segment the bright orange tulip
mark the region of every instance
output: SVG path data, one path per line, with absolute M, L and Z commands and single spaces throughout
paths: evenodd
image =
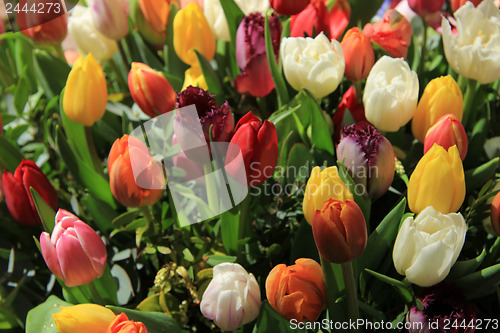
M 365 35 L 360 32 L 359 28 L 355 27 L 347 31 L 343 38 L 341 45 L 344 54 L 345 68 L 344 76 L 353 82 L 365 79 L 368 75 L 375 62 L 375 55 L 370 40 Z
M 110 323 L 107 329 L 106 333 L 148 333 L 146 326 L 141 322 L 135 322 L 129 319 L 125 313 L 121 313 L 115 317 Z

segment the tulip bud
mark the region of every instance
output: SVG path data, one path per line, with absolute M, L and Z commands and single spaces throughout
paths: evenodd
M 97 30 L 107 37 L 114 40 L 119 40 L 126 36 L 129 32 L 128 19 L 128 14 L 129 10 L 128 5 L 128 1 L 124 0 L 94 0 L 92 3 L 91 10 L 93 22 Z
M 240 264 L 226 263 L 216 265 L 213 269 L 213 278 L 203 295 L 200 305 L 200 310 L 205 317 L 212 320 L 222 331 L 232 331 L 237 329 L 243 325 L 252 321 L 258 316 L 260 310 L 261 300 L 260 288 L 253 274 L 249 274 Z
M 467 135 L 463 126 L 459 120 L 452 114 L 447 114 L 440 118 L 427 132 L 424 143 L 424 154 L 426 154 L 432 147 L 435 143 L 447 150 L 453 145 L 457 146 L 462 162 L 467 154 L 468 144 Z
M 223 8 L 221 4 L 220 0 L 205 0 L 203 10 L 208 23 L 212 30 L 216 39 L 219 40 L 230 41 L 230 36 L 228 24 Z
M 19 28 L 24 34 L 38 43 L 47 44 L 54 44 L 61 43 L 66 36 L 68 31 L 67 25 L 68 21 L 64 6 L 60 0 L 40 0 L 36 1 L 32 0 L 20 0 L 18 3 L 20 8 L 33 8 L 38 5 L 40 9 L 42 4 L 44 8 L 49 8 L 48 4 L 50 3 L 51 10 L 48 9 L 44 11 L 28 10 L 20 10 L 17 14 L 17 23 Z
M 236 56 L 237 62 L 242 72 L 239 76 L 235 78 L 235 89 L 240 93 L 248 93 L 255 97 L 265 97 L 274 89 L 275 85 L 270 71 L 266 53 L 265 36 L 264 32 L 265 20 L 263 16 L 259 13 L 254 13 L 244 17 L 238 28 L 236 38 Z M 281 23 L 277 16 L 273 14 L 269 17 L 270 33 L 273 47 L 275 55 L 278 56 L 282 28 Z
M 452 12 L 454 12 L 456 11 L 467 2 L 471 2 L 476 8 L 483 0 L 450 0 L 450 1 Z
M 345 77 L 353 82 L 356 82 L 360 80 L 365 79 L 368 75 L 375 62 L 375 57 L 371 42 L 367 39 L 365 35 L 361 33 L 357 27 L 354 27 L 347 31 L 343 38 L 341 44 L 344 56 L 345 64 Z
M 399 274 L 405 275 L 409 281 L 423 287 L 432 286 L 444 280 L 457 259 L 464 245 L 467 228 L 464 217 L 459 213 L 442 214 L 432 206 L 428 206 L 415 217 L 407 217 L 402 224 L 394 244 L 393 255 L 394 265 Z
M 316 166 L 312 171 L 306 186 L 303 203 L 303 213 L 306 220 L 311 225 L 314 212 L 322 207 L 325 202 L 330 199 L 337 199 L 341 201 L 353 200 L 353 196 L 348 187 L 344 184 L 339 175 L 337 167 L 333 166 L 320 171 L 320 167 Z
M 339 42 L 335 40 L 330 41 L 323 33 L 314 38 L 284 38 L 281 43 L 280 52 L 285 76 L 290 85 L 296 90 L 306 89 L 311 92 L 314 97 L 321 98 L 326 96 L 336 90 L 343 77 L 345 66 L 343 53 Z
M 121 313 L 114 318 L 109 324 L 106 333 L 148 333 L 146 326 L 141 322 L 135 322 L 129 319 L 125 313 Z
M 323 204 L 320 210 L 316 210 L 313 215 L 312 222 L 312 229 L 316 245 L 322 257 L 329 262 L 338 263 L 345 263 L 353 260 L 362 254 L 366 246 L 367 240 L 367 230 L 365 220 L 362 211 L 354 201 L 350 200 L 343 202 L 337 199 L 330 199 Z
M 162 167 L 156 159 L 152 158 L 146 145 L 137 138 L 125 135 L 115 141 L 110 151 L 108 158 L 108 170 L 109 174 L 111 191 L 114 197 L 123 205 L 129 207 L 136 207 L 152 205 L 158 201 L 162 196 L 165 183 Z M 134 162 L 138 162 L 142 165 L 132 165 L 131 156 L 133 156 Z M 148 186 L 143 187 L 137 186 L 138 182 L 142 185 L 147 184 Z
M 344 128 L 343 136 L 336 150 L 338 162 L 343 162 L 353 179 L 357 183 L 356 190 L 361 185 L 361 194 L 374 198 L 378 198 L 388 190 L 393 180 L 395 168 L 395 155 L 391 143 L 383 136 L 379 132 L 374 126 L 365 122 L 360 122 Z
M 430 81 L 426 87 L 420 100 L 416 111 L 412 121 L 412 130 L 413 134 L 419 141 L 423 143 L 427 132 L 441 117 L 447 114 L 452 114 L 460 121 L 462 120 L 463 110 L 463 99 L 461 91 L 455 80 L 449 74 L 448 76 L 436 78 Z
M 37 211 L 31 194 L 30 187 L 34 189 L 53 210 L 57 209 L 58 201 L 57 193 L 47 178 L 40 169 L 34 162 L 23 159 L 15 171 L 14 175 L 4 169 L 2 179 L 5 202 L 12 217 L 18 222 L 24 225 L 31 226 L 41 225 L 41 221 Z
M 67 307 L 62 307 L 60 312 L 52 314 L 56 328 L 58 333 L 105 333 L 110 322 L 115 318 L 115 314 L 108 308 L 95 304 L 80 304 Z
M 170 12 L 170 4 L 174 0 L 130 0 L 130 8 L 131 16 L 138 30 L 147 41 L 155 45 L 165 44 L 166 39 L 166 34 L 167 24 Z
M 48 267 L 52 273 L 64 281 L 67 287 L 72 287 L 82 285 L 91 282 L 96 278 L 101 277 L 106 266 L 107 253 L 105 245 L 99 236 L 92 228 L 82 221 L 76 216 L 63 209 L 59 209 L 55 218 L 56 223 L 51 236 L 46 232 L 42 232 L 40 239 L 40 244 L 42 255 Z
M 383 56 L 375 64 L 370 72 L 367 79 L 363 96 L 363 101 L 365 108 L 365 115 L 367 120 L 380 130 L 394 132 L 409 122 L 416 110 L 418 97 L 419 85 L 417 74 L 411 70 L 407 62 L 400 58 L 395 59 L 387 56 Z
M 500 192 L 498 192 L 495 196 L 491 204 L 490 214 L 491 226 L 492 227 L 488 228 L 490 232 L 491 233 L 499 237 L 500 237 Z
M 163 74 L 142 63 L 133 62 L 128 77 L 128 81 L 129 89 L 134 100 L 138 105 L 142 111 L 152 118 L 170 111 L 174 110 L 176 101 L 176 94 L 172 87 Z
M 271 7 L 279 14 L 284 15 L 294 15 L 299 13 L 307 7 L 312 0 L 270 0 Z
M 109 60 L 119 48 L 116 41 L 108 38 L 98 31 L 93 21 L 91 9 L 79 5 L 74 7 L 68 25 L 69 33 L 81 51 L 87 54 L 92 53 L 98 60 Z
M 383 19 L 373 24 L 367 23 L 362 31 L 370 40 L 381 47 L 390 55 L 395 58 L 406 57 L 412 38 L 412 29 L 410 24 L 407 19 L 396 10 L 392 9 L 386 12 Z
M 411 211 L 418 214 L 427 207 L 432 205 L 436 210 L 444 214 L 458 211 L 465 198 L 465 178 L 462 164 L 457 147 L 453 146 L 447 150 L 435 143 L 432 148 L 422 157 L 411 175 L 408 186 L 408 203 Z
M 473 4 L 468 2 L 455 12 L 456 23 L 453 24 L 456 28 L 456 33 L 453 32 L 449 21 L 443 17 L 442 22 L 442 36 L 444 51 L 447 60 L 452 69 L 459 74 L 467 78 L 475 80 L 482 84 L 487 84 L 500 79 L 500 54 L 498 50 L 500 31 L 500 11 L 493 1 L 488 0 L 482 2 L 475 8 Z
M 434 0 L 430 1 L 426 0 L 408 0 L 408 3 L 411 9 L 421 17 L 423 17 L 428 14 L 431 14 L 436 12 L 440 12 L 445 2 L 445 0 Z
M 307 320 L 311 322 L 315 321 L 326 306 L 326 289 L 321 266 L 315 261 L 311 259 L 302 258 L 296 260 L 294 265 L 288 266 L 281 264 L 274 267 L 269 274 L 266 280 L 266 296 L 271 307 L 287 320 L 295 319 L 300 322 Z
M 208 90 L 208 87 L 204 76 L 200 67 L 198 63 L 188 68 L 185 72 L 185 76 L 184 83 L 182 89 L 183 90 L 187 89 L 189 86 L 198 87 L 204 90 Z
M 94 123 L 102 118 L 106 110 L 107 100 L 108 95 L 106 82 L 103 70 L 92 54 L 88 54 L 85 58 L 81 57 L 75 62 L 67 80 L 63 98 L 63 105 L 64 111 L 70 119 L 85 126 L 92 126 Z
M 188 6 L 178 12 L 174 18 L 173 27 L 173 41 L 175 51 L 180 59 L 187 64 L 192 65 L 198 63 L 197 57 L 194 49 L 204 56 L 208 61 L 212 60 L 215 54 L 215 38 L 201 9 L 194 3 L 190 3 Z
M 278 142 L 276 129 L 273 123 L 266 120 L 262 122 L 251 112 L 250 112 L 240 119 L 235 128 L 234 134 L 230 142 L 236 146 L 230 146 L 227 153 L 226 162 L 226 169 L 229 174 L 238 178 L 239 172 L 243 166 L 237 163 L 232 163 L 241 152 L 247 177 L 247 184 L 250 186 L 258 186 L 270 177 L 271 177 L 275 169 L 278 157 Z M 241 149 L 233 149 L 237 146 Z

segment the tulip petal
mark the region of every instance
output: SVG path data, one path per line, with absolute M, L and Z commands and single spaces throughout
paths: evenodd
M 250 59 L 242 73 L 236 77 L 234 82 L 235 86 L 235 90 L 241 94 L 245 94 L 247 93 L 255 97 L 264 97 L 271 93 L 275 86 L 269 67 L 266 54 L 262 53 L 255 56 Z
M 62 279 L 63 277 L 56 251 L 55 245 L 51 242 L 50 235 L 46 232 L 42 232 L 40 239 L 40 246 L 43 257 L 49 269 L 53 274 Z
M 279 264 L 272 269 L 268 276 L 266 280 L 265 286 L 266 292 L 266 296 L 270 305 L 275 309 L 277 309 L 277 304 L 278 288 L 280 284 L 281 278 L 284 273 L 287 269 L 286 265 L 282 264 Z
M 348 245 L 351 250 L 351 260 L 361 255 L 364 250 L 366 246 L 368 236 L 367 235 L 367 231 L 366 224 L 363 213 L 359 207 L 355 202 L 351 200 L 347 200 L 344 207 L 341 212 L 340 219 L 343 223 L 346 233 L 346 240 Z
M 81 221 L 76 221 L 74 228 L 78 238 L 83 249 L 90 261 L 95 271 L 98 275 L 99 278 L 102 274 L 106 266 L 106 262 L 107 256 L 106 248 L 102 240 L 96 232 L 89 226 L 85 223 Z
M 214 321 L 222 330 L 227 331 L 232 331 L 238 329 L 242 325 L 243 315 L 243 308 L 241 303 L 241 299 L 237 290 L 224 290 L 220 292 L 218 299 L 218 306 L 216 315 Z
M 41 222 L 37 214 L 33 211 L 29 197 L 22 183 L 19 182 L 11 173 L 4 171 L 2 179 L 4 192 L 5 201 L 8 209 L 13 218 L 18 222 L 25 225 L 39 225 Z
M 53 314 L 54 322 L 59 333 L 106 333 L 108 325 L 116 315 L 110 309 L 96 304 L 78 304 L 78 305 L 67 307 L 62 307 L 61 312 Z
M 342 263 L 350 260 L 351 254 L 351 250 L 346 242 L 345 237 L 334 222 L 334 219 L 340 219 L 339 215 L 335 217 L 331 215 L 329 216 L 318 210 L 313 215 L 312 223 L 313 233 L 316 245 L 322 257 L 329 261 L 329 262 Z

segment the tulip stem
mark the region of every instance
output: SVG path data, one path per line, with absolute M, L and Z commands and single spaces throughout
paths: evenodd
M 119 82 L 120 86 L 128 89 L 128 85 L 121 72 L 118 66 L 114 60 L 110 58 L 109 63 L 109 64 L 114 72 L 115 72 L 117 79 Z
M 471 111 L 474 99 L 476 92 L 477 84 L 475 80 L 471 79 L 466 79 L 467 83 L 466 88 L 464 99 L 463 108 L 463 114 L 462 123 L 465 129 L 466 128 L 467 128 L 468 123 L 470 120 Z
M 422 77 L 424 69 L 426 53 L 427 53 L 427 27 L 428 27 L 425 21 L 425 17 L 424 16 L 423 23 L 423 41 L 421 50 L 421 54 L 418 69 L 418 77 Z
M 320 255 L 320 260 L 323 272 L 325 283 L 327 298 L 327 307 L 330 319 L 332 319 L 337 312 L 335 308 L 335 304 L 338 294 L 337 296 L 338 291 L 338 287 L 335 283 L 335 278 L 333 268 L 331 263 L 327 261 Z
M 207 198 L 209 209 L 212 212 L 216 212 L 218 207 L 216 192 L 216 188 L 215 179 L 212 177 L 206 177 L 205 182 L 206 180 L 206 190 Z M 208 175 L 213 173 L 212 163 L 210 162 L 209 162 L 204 165 L 204 169 L 205 175 Z
M 119 51 L 121 58 L 122 61 L 127 70 L 130 70 L 130 64 L 127 57 L 122 43 L 124 42 L 123 38 L 121 41 L 117 43 L 119 48 Z
M 348 310 L 348 315 L 350 320 L 355 321 L 359 318 L 359 312 L 356 285 L 353 272 L 352 262 L 349 262 L 341 264 L 345 286 L 347 302 Z M 358 332 L 358 330 L 354 329 L 350 332 Z
M 104 173 L 101 166 L 101 162 L 97 153 L 92 133 L 92 131 L 91 127 L 89 127 L 85 126 L 85 133 L 87 144 L 92 161 L 95 170 L 99 175 L 104 176 Z
M 63 47 L 62 49 L 62 44 L 58 44 L 54 46 L 56 52 L 60 60 L 61 59 L 63 62 L 67 63 L 67 61 L 64 52 Z

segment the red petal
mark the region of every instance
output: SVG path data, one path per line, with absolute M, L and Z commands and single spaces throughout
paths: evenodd
M 246 94 L 247 93 L 255 97 L 266 97 L 275 87 L 269 67 L 267 59 L 267 55 L 264 53 L 255 56 L 251 58 L 244 70 L 238 77 L 236 77 L 234 82 L 236 91 L 242 94 Z

